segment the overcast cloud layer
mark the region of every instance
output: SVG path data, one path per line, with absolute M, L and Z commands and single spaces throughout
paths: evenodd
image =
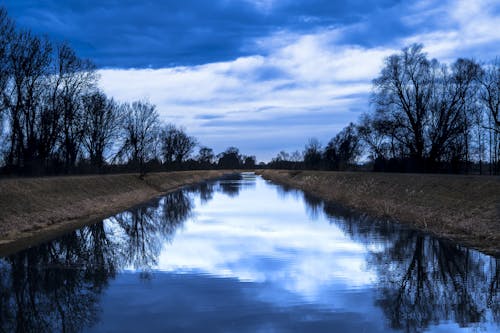
M 494 0 L 462 1 L 336 1 L 325 0 L 293 1 L 262 0 L 164 1 L 62 1 L 10 0 L 2 2 L 20 26 L 48 36 L 56 41 L 68 40 L 81 56 L 93 59 L 101 69 L 101 86 L 111 96 L 124 101 L 147 98 L 157 105 L 163 119 L 184 126 L 203 143 L 219 152 L 229 145 L 239 146 L 243 153 L 257 155 L 259 160 L 268 160 L 280 150 L 302 149 L 308 137 L 316 137 L 325 143 L 342 128 L 369 108 L 370 81 L 379 73 L 385 57 L 412 43 L 423 43 L 430 56 L 448 62 L 460 57 L 471 57 L 486 61 L 499 55 L 500 35 L 500 3 Z

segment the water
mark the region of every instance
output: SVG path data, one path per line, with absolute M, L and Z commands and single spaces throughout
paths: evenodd
M 0 260 L 0 331 L 6 332 L 353 332 L 498 332 L 500 328 L 500 260 L 382 221 L 375 221 L 322 202 L 301 192 L 272 184 L 252 174 L 242 175 L 183 189 L 117 215 L 97 224 L 77 230 L 55 240 L 20 252 Z

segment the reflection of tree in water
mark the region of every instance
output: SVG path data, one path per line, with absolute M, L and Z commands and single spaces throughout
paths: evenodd
M 285 184 L 275 186 L 278 194 L 279 199 L 285 199 L 289 197 L 291 197 L 295 199 L 299 199 L 303 196 L 302 194 L 303 192 L 297 189 L 292 187 Z
M 399 329 L 408 332 L 422 332 L 431 325 L 444 321 L 454 321 L 461 326 L 478 325 L 490 320 L 488 312 L 496 323 L 500 323 L 499 289 L 500 273 L 499 260 L 468 249 L 409 230 L 387 221 L 376 221 L 366 216 L 354 214 L 350 211 L 331 204 L 324 204 L 324 211 L 338 227 L 355 240 L 369 246 L 375 241 L 379 246 L 369 251 L 367 259 L 370 267 L 377 273 L 379 293 L 376 303 L 381 307 L 392 328 Z M 319 205 L 314 201 L 314 207 Z
M 317 197 L 304 192 L 303 194 L 303 198 L 306 205 L 306 212 L 310 219 L 315 220 L 317 220 L 322 210 L 323 206 L 323 200 Z
M 392 327 L 403 329 L 407 332 L 417 332 L 422 331 L 430 325 L 445 320 L 453 320 L 461 326 L 466 326 L 472 323 L 479 323 L 486 320 L 486 314 L 489 307 L 487 303 L 488 270 L 496 267 L 487 267 L 482 254 L 434 239 L 414 233 L 396 240 L 392 247 L 380 252 L 371 254 L 369 259 L 371 264 L 377 271 L 381 284 L 381 293 L 378 303 L 382 308 L 390 322 Z
M 199 195 L 201 203 L 204 204 L 208 202 L 213 199 L 214 187 L 214 183 L 212 182 L 206 182 L 196 186 L 188 187 L 186 190 L 190 193 L 196 194 Z
M 106 246 L 107 240 L 101 224 L 82 228 L 67 235 L 55 241 L 38 246 L 0 260 L 0 327 L 3 332 L 75 332 L 97 321 L 99 295 L 110 277 L 114 276 L 115 268 L 113 257 Z
M 222 193 L 231 197 L 237 197 L 242 189 L 251 188 L 256 186 L 255 178 L 255 174 L 251 173 L 244 173 L 242 174 L 238 173 L 236 174 L 232 174 L 224 176 L 218 181 L 219 189 Z
M 493 268 L 490 269 L 490 275 L 489 279 L 490 283 L 488 291 L 488 296 L 487 303 L 488 301 L 488 306 L 492 308 L 494 318 L 493 318 L 495 322 L 500 323 L 500 258 L 490 258 L 489 266 Z
M 176 229 L 189 217 L 192 209 L 192 202 L 186 191 L 177 191 L 168 194 L 147 205 L 139 206 L 119 214 L 110 219 L 115 225 L 119 226 L 118 232 L 113 230 L 113 241 L 117 243 L 119 248 L 122 267 L 131 265 L 135 268 L 147 271 L 156 264 L 163 245 L 165 241 L 169 241 L 174 234 Z
M 157 262 L 163 242 L 170 239 L 178 228 L 191 214 L 192 202 L 188 192 L 178 190 L 148 204 L 131 209 L 104 222 L 81 228 L 55 240 L 4 258 L 0 258 L 0 332 L 76 332 L 94 324 L 98 318 L 98 305 L 101 292 L 107 287 L 109 279 L 114 277 L 117 271 L 131 265 L 138 268 L 147 270 Z

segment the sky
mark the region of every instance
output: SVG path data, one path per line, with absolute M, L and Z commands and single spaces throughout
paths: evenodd
M 45 35 L 56 42 L 67 41 L 81 57 L 92 59 L 99 68 L 101 89 L 119 101 L 146 99 L 155 104 L 163 120 L 184 127 L 189 134 L 197 137 L 201 144 L 211 147 L 217 154 L 229 146 L 237 146 L 243 154 L 256 156 L 259 161 L 268 161 L 280 151 L 302 150 L 309 138 L 316 137 L 324 145 L 349 122 L 355 122 L 363 112 L 370 112 L 371 83 L 381 70 L 384 58 L 413 43 L 422 43 L 429 56 L 448 63 L 460 57 L 470 57 L 482 61 L 488 61 L 500 55 L 500 0 L 421 0 L 417 1 L 369 0 L 334 1 L 328 0 L 177 0 L 160 1 L 104 0 L 72 1 L 68 0 L 0 0 L 20 27 Z

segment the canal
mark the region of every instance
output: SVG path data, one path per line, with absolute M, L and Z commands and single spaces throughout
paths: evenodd
M 296 190 L 271 183 L 250 172 L 184 188 L 123 212 L 94 225 L 86 226 L 55 239 L 0 259 L 0 332 L 477 332 L 498 332 L 500 328 L 500 259 L 402 227 L 389 221 L 376 220 L 321 201 Z

